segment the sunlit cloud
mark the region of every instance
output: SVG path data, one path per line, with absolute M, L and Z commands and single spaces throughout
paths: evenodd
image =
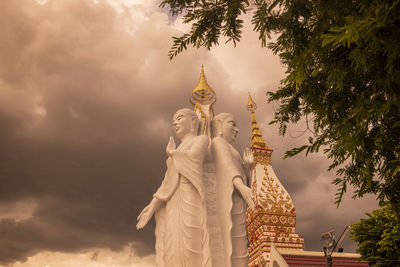
M 35 0 L 36 2 L 42 5 L 46 4 L 49 0 Z
M 17 262 L 12 265 L 14 267 L 69 267 L 75 266 L 96 267 L 153 267 L 155 264 L 155 258 L 154 254 L 143 257 L 138 257 L 129 245 L 119 251 L 113 251 L 105 249 L 92 249 L 94 250 L 78 253 L 69 253 L 51 252 L 45 251 L 30 257 L 24 262 Z

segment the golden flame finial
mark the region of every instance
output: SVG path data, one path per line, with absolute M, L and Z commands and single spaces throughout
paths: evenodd
M 252 99 L 249 91 L 249 98 L 247 108 L 250 112 L 254 112 L 257 108 L 257 106 L 256 104 Z
M 263 149 L 270 150 L 272 149 L 267 146 L 266 145 L 264 138 L 263 140 L 262 134 L 260 130 L 256 120 L 254 111 L 256 110 L 257 106 L 256 104 L 251 97 L 250 92 L 249 94 L 249 98 L 247 108 L 251 113 L 252 125 L 251 147 L 252 148 L 259 148 Z
M 196 105 L 196 103 L 203 104 L 211 104 L 215 103 L 216 99 L 216 97 L 215 93 L 208 84 L 205 76 L 204 71 L 203 65 L 202 64 L 201 70 L 200 77 L 199 81 L 197 85 L 192 91 L 190 101 L 193 105 Z

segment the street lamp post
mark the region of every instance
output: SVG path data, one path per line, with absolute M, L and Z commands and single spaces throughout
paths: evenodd
M 351 228 L 349 224 L 345 229 L 337 242 L 335 240 L 334 234 L 334 230 L 332 230 L 323 234 L 322 234 L 320 242 L 321 241 L 325 241 L 325 245 L 323 248 L 324 253 L 328 267 L 332 267 L 332 254 L 339 246 L 348 232 Z

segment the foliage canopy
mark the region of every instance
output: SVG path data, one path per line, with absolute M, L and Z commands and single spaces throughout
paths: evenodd
M 184 23 L 192 23 L 191 31 L 179 37 L 175 37 L 169 55 L 171 59 L 189 46 L 210 48 L 218 43 L 220 37 L 227 37 L 227 41 L 235 44 L 240 41 L 244 21 L 240 18 L 247 13 L 252 16 L 252 24 L 259 37 L 262 46 L 266 46 L 279 56 L 282 63 L 287 67 L 286 75 L 277 91 L 268 93 L 269 102 L 277 100 L 280 104 L 272 123 L 279 123 L 281 136 L 286 133 L 288 123 L 296 123 L 302 118 L 309 119 L 310 130 L 313 134 L 304 146 L 287 151 L 285 157 L 291 157 L 303 151 L 307 153 L 322 150 L 332 161 L 330 168 L 337 170 L 337 178 L 332 182 L 338 186 L 335 203 L 339 204 L 349 184 L 356 189 L 354 197 L 360 197 L 367 193 L 377 194 L 381 204 L 387 201 L 391 202 L 399 215 L 400 203 L 400 50 L 400 1 L 380 0 L 252 0 L 163 0 L 161 6 L 169 5 L 172 15 L 182 14 Z M 273 42 L 269 41 L 272 33 L 278 38 Z
M 375 210 L 371 214 L 367 213 L 368 219 L 362 219 L 357 223 L 352 225 L 351 239 L 359 243 L 358 250 L 363 260 L 369 261 L 370 266 L 380 266 L 384 267 L 395 266 L 400 266 L 400 221 L 396 216 L 390 204 L 388 204 L 381 209 Z

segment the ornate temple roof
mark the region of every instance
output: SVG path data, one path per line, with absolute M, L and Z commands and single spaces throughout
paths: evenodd
M 249 98 L 247 108 L 251 113 L 252 126 L 251 143 L 251 147 L 254 158 L 254 165 L 252 169 L 252 181 L 251 188 L 253 193 L 256 209 L 249 208 L 246 215 L 246 221 L 250 244 L 249 247 L 249 267 L 261 266 L 270 261 L 271 247 L 273 245 L 278 248 L 293 251 L 302 251 L 304 247 L 304 239 L 296 233 L 296 214 L 293 202 L 289 194 L 277 177 L 271 165 L 271 158 L 273 150 L 267 146 L 257 123 L 255 116 L 255 111 L 257 106 L 249 94 Z

